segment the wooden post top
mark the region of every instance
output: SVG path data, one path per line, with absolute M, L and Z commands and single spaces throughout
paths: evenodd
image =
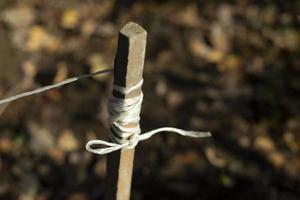
M 124 87 L 131 87 L 137 84 L 141 81 L 143 72 L 144 61 L 146 48 L 146 42 L 147 32 L 140 26 L 136 23 L 130 22 L 124 26 L 121 30 L 119 34 L 118 48 L 117 53 L 115 58 L 114 77 L 114 84 Z M 113 95 L 120 98 L 128 98 L 133 97 L 139 95 L 141 91 L 138 89 L 125 96 L 116 91 L 113 91 Z

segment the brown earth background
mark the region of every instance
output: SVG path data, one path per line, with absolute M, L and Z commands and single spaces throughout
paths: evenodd
M 269 0 L 203 1 L 162 1 L 72 0 L 66 1 L 42 0 L 0 0 L 0 94 L 1 98 L 49 84 L 56 83 L 69 77 L 97 71 L 112 66 L 116 50 L 118 32 L 122 26 L 131 21 L 138 23 L 148 31 L 148 39 L 144 75 L 144 99 L 141 117 L 142 130 L 147 131 L 164 125 L 194 130 L 210 130 L 214 137 L 194 140 L 165 132 L 139 144 L 136 151 L 132 193 L 132 200 L 144 199 L 239 200 L 298 200 L 300 196 L 300 80 L 300 1 Z M 105 191 L 105 156 L 96 156 L 87 152 L 84 147 L 88 140 L 98 138 L 107 139 L 106 117 L 106 104 L 111 91 L 111 75 L 102 75 L 91 79 L 87 79 L 42 94 L 29 97 L 0 107 L 0 199 L 37 200 L 87 200 L 102 199 Z

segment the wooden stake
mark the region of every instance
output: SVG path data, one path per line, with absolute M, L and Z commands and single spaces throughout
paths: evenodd
M 114 74 L 114 84 L 124 87 L 131 87 L 139 83 L 142 78 L 145 54 L 146 46 L 146 40 L 147 32 L 140 26 L 132 22 L 130 22 L 122 28 L 119 34 L 118 47 L 115 59 Z M 135 149 L 123 149 L 109 154 L 107 158 L 107 175 L 106 196 L 106 200 L 130 200 L 131 183 L 133 166 L 134 156 Z M 121 94 L 117 91 L 113 91 L 113 96 L 120 98 L 131 98 L 140 95 L 142 89 L 138 89 L 126 95 Z M 135 126 L 135 124 L 128 124 L 128 126 Z

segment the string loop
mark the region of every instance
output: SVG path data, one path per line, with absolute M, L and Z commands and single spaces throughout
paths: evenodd
M 113 96 L 109 99 L 108 104 L 108 111 L 109 115 L 108 122 L 110 128 L 109 137 L 112 142 L 108 142 L 101 140 L 92 140 L 87 143 L 86 146 L 87 151 L 97 154 L 106 154 L 125 148 L 133 148 L 141 141 L 148 139 L 157 133 L 162 132 L 171 132 L 179 134 L 183 136 L 198 138 L 203 137 L 207 137 L 211 136 L 210 132 L 188 131 L 176 128 L 170 127 L 164 127 L 160 128 L 141 134 L 140 124 L 139 126 L 141 106 L 143 99 L 143 93 L 141 92 L 137 97 L 127 98 L 128 99 L 118 98 Z M 142 87 L 143 81 L 142 80 L 134 86 L 127 88 L 115 85 L 114 84 L 113 89 L 124 95 L 128 94 L 133 91 Z M 98 148 L 93 148 L 94 145 L 103 145 L 108 147 Z

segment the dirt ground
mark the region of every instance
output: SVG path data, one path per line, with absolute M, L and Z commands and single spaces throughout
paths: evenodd
M 147 1 L 72 0 L 68 1 L 40 0 L 13 1 L 1 0 L 0 5 L 0 94 L 1 98 L 64 80 L 69 77 L 93 72 L 113 66 L 117 43 L 118 32 L 126 23 L 133 21 L 144 27 L 148 32 L 147 48 L 144 75 L 144 99 L 141 116 L 141 128 L 145 131 L 164 126 L 171 126 L 192 130 L 207 130 L 212 132 L 213 137 L 200 139 L 187 138 L 169 133 L 163 133 L 139 144 L 136 149 L 132 193 L 132 200 L 146 199 L 237 200 L 298 200 L 300 196 L 300 45 L 300 1 L 266 0 L 208 1 Z M 106 156 L 93 155 L 85 150 L 85 144 L 89 139 L 107 138 L 106 111 L 107 99 L 111 93 L 112 75 L 102 75 L 41 94 L 22 99 L 0 107 L 0 199 L 37 200 L 86 200 L 103 199 L 105 190 Z

